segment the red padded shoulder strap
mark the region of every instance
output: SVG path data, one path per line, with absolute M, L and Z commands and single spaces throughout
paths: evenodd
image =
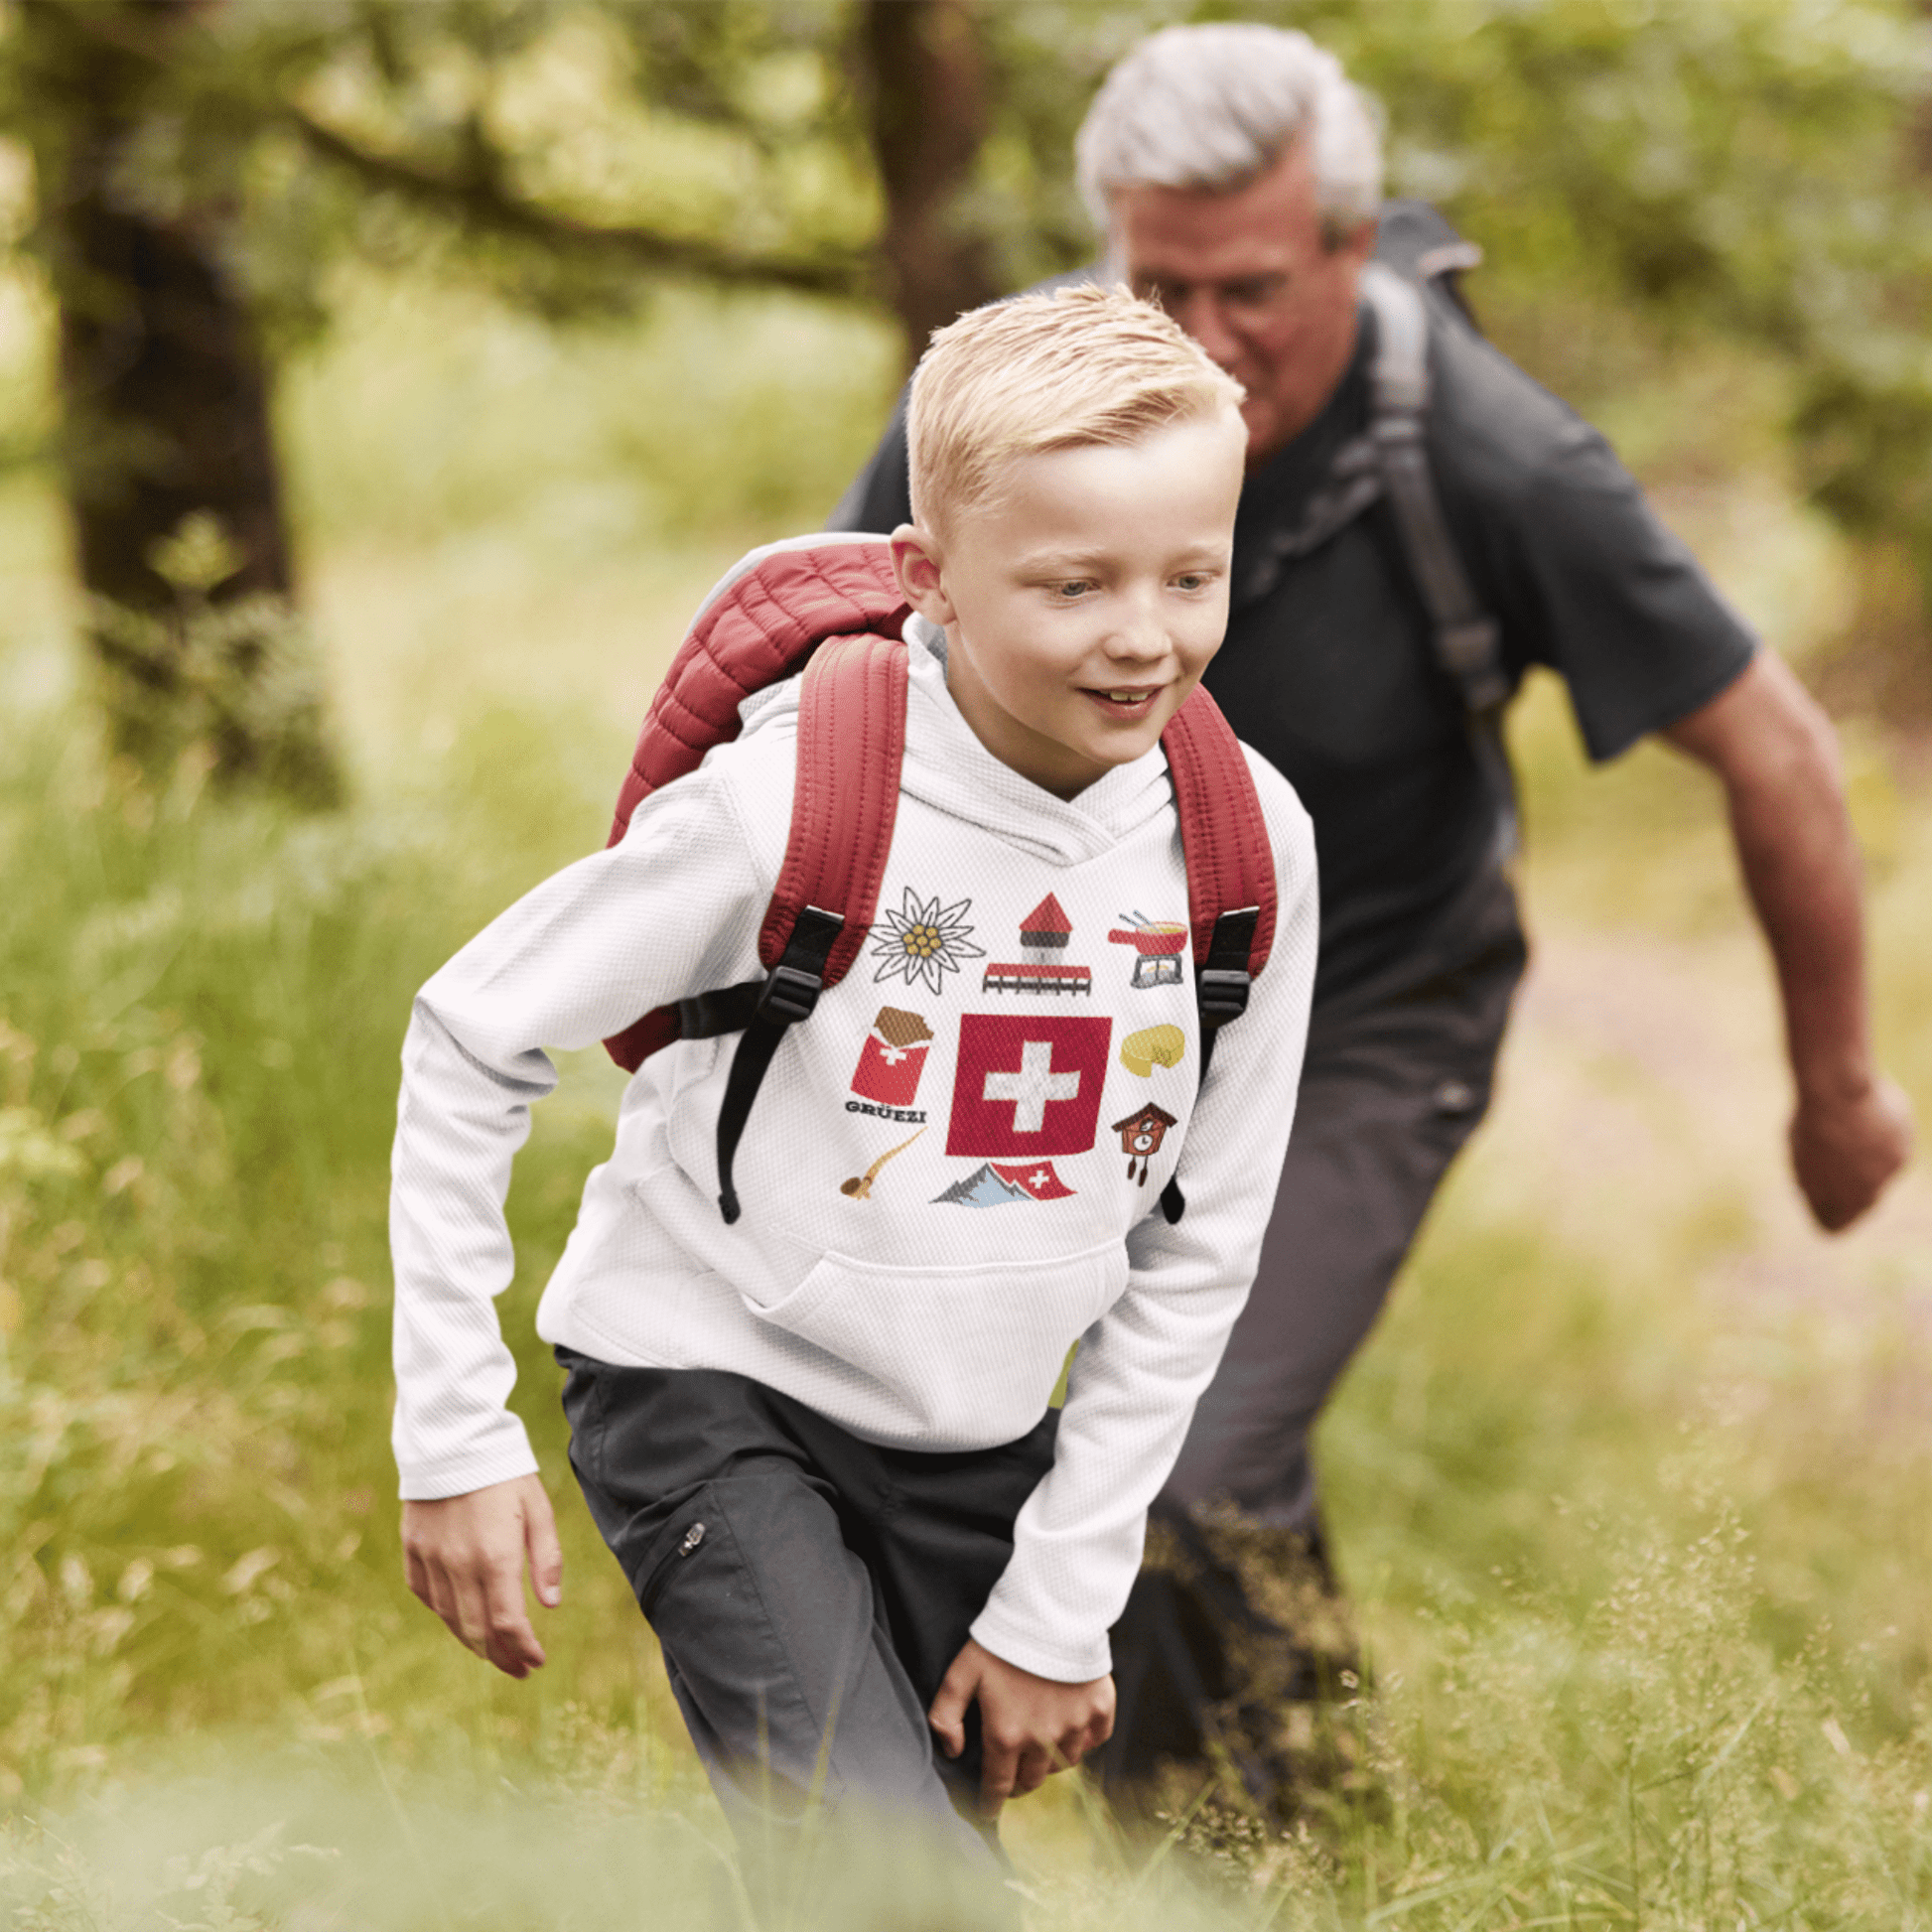
M 1197 970 L 1207 962 L 1216 922 L 1224 912 L 1259 907 L 1248 963 L 1249 973 L 1259 977 L 1270 955 L 1278 916 L 1275 861 L 1261 805 L 1242 748 L 1215 702 L 1198 686 L 1170 722 L 1162 738 L 1173 782 L 1187 876 L 1192 950 Z
M 873 632 L 897 636 L 907 612 L 893 572 L 890 545 L 882 538 L 843 539 L 829 536 L 752 553 L 701 608 L 650 705 L 620 797 L 608 844 L 620 841 L 637 804 L 647 793 L 697 767 L 706 752 L 739 736 L 739 707 L 746 697 L 796 672 L 825 638 Z
M 908 671 L 906 646 L 897 638 L 863 635 L 827 639 L 809 661 L 802 679 L 796 755 L 795 788 L 786 855 L 759 937 L 759 958 L 769 972 L 779 962 L 799 914 L 809 905 L 843 915 L 845 922 L 822 973 L 824 987 L 836 985 L 856 960 L 872 922 L 896 824 L 905 738 Z
M 706 752 L 739 736 L 744 698 L 812 664 L 801 691 L 797 791 L 784 866 L 760 934 L 759 952 L 768 971 L 775 963 L 804 904 L 842 913 L 847 921 L 828 962 L 825 984 L 835 984 L 864 946 L 896 818 L 905 711 L 905 652 L 897 637 L 906 615 L 885 539 L 827 537 L 772 546 L 748 557 L 702 607 L 647 711 L 607 843 L 621 840 L 637 805 L 647 793 L 696 768 Z M 677 1012 L 656 1009 L 605 1042 L 613 1058 L 629 1071 L 680 1036 Z M 815 674 L 821 651 L 827 668 Z

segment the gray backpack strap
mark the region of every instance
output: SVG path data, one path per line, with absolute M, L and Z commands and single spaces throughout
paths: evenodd
M 1497 621 L 1479 604 L 1448 525 L 1428 462 L 1425 434 L 1430 395 L 1427 311 L 1421 291 L 1396 273 L 1373 261 L 1364 267 L 1361 287 L 1377 318 L 1379 345 L 1371 369 L 1371 437 L 1375 447 L 1377 472 L 1428 615 L 1437 662 L 1461 693 L 1471 747 L 1497 807 L 1497 855 L 1507 858 L 1518 844 L 1515 787 L 1503 735 L 1503 709 L 1511 691 Z
M 1423 297 L 1413 285 L 1378 263 L 1364 267 L 1361 287 L 1378 320 L 1378 348 L 1370 372 L 1372 401 L 1370 430 L 1382 490 L 1397 521 L 1405 553 L 1430 616 L 1437 659 L 1460 690 L 1469 713 L 1479 716 L 1496 710 L 1509 696 L 1510 684 L 1501 654 L 1499 625 L 1479 605 L 1449 533 L 1428 462 L 1425 433 L 1430 391 L 1427 351 L 1427 315 Z

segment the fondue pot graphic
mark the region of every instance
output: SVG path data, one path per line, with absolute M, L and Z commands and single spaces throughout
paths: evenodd
M 1188 927 L 1182 922 L 1153 921 L 1139 912 L 1119 915 L 1125 924 L 1108 932 L 1109 942 L 1134 946 L 1137 956 L 1131 982 L 1136 989 L 1181 983 L 1183 976 L 1179 957 L 1188 942 Z

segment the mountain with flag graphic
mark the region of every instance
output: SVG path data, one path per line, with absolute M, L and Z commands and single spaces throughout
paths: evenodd
M 949 1203 L 979 1208 L 1008 1204 L 1014 1201 L 1033 1198 L 1024 1189 L 1007 1181 L 995 1173 L 990 1164 L 982 1164 L 974 1173 L 947 1188 L 934 1198 L 934 1204 Z
M 934 1204 L 948 1203 L 977 1207 L 991 1207 L 1022 1200 L 1050 1200 L 1070 1197 L 1076 1192 L 1061 1181 L 1049 1160 L 1017 1164 L 982 1164 L 975 1172 L 934 1197 Z
M 992 1163 L 994 1173 L 1002 1179 L 1021 1188 L 1030 1199 L 1048 1200 L 1071 1197 L 1075 1190 L 1065 1185 L 1054 1171 L 1050 1161 L 1041 1160 L 1020 1164 Z

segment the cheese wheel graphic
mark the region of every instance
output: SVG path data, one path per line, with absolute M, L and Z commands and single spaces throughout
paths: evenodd
M 1178 1066 L 1184 1054 L 1184 1035 L 1178 1027 L 1168 1024 L 1148 1028 L 1130 1035 L 1122 1041 L 1120 1055 L 1122 1062 L 1130 1071 L 1143 1078 L 1150 1078 L 1155 1063 L 1170 1068 Z

